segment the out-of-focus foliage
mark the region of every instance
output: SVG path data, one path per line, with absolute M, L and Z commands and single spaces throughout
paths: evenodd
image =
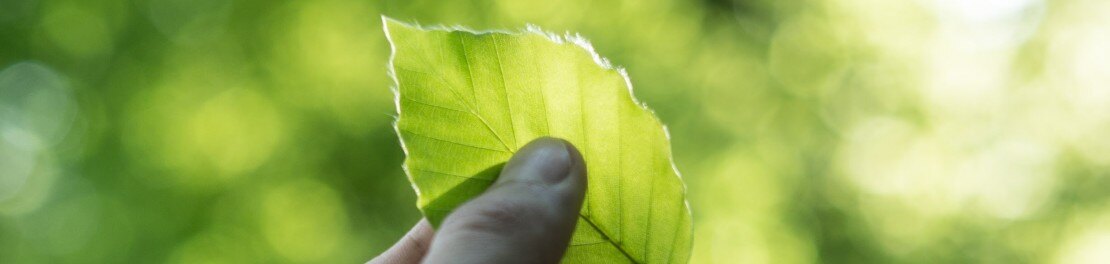
M 546 1 L 490 0 L 430 1 L 0 0 L 0 263 L 130 263 L 360 262 L 385 249 L 418 219 L 412 192 L 400 169 L 402 156 L 391 126 L 393 108 L 386 68 L 388 51 L 378 14 L 431 24 L 464 24 L 479 28 L 519 28 L 530 22 L 552 30 L 580 32 L 615 63 L 627 67 L 639 98 L 652 106 L 670 128 L 677 165 L 684 173 L 695 222 L 694 263 L 877 263 L 1030 262 L 1103 263 L 1110 261 L 1110 53 L 1110 2 L 1099 0 L 708 0 Z

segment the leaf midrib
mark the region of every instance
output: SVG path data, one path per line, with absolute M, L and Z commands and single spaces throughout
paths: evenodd
M 619 241 L 614 240 L 608 236 L 608 234 L 591 220 L 586 216 L 579 214 L 579 218 L 588 224 L 601 235 L 604 240 L 612 245 L 621 253 L 627 258 L 634 263 L 638 264 L 643 262 L 638 260 L 630 254 L 620 245 Z

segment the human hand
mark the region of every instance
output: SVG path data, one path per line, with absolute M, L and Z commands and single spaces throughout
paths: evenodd
M 369 264 L 424 263 L 556 263 L 560 261 L 571 238 L 586 191 L 586 167 L 580 153 L 567 141 L 551 138 L 541 138 L 531 142 L 519 150 L 505 165 L 498 179 L 485 192 L 460 206 L 444 220 L 437 233 L 426 220 L 421 220 L 398 242 L 388 250 L 368 262 Z

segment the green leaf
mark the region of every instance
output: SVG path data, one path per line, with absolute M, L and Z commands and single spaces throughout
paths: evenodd
M 687 262 L 690 253 L 692 224 L 682 182 L 672 163 L 668 134 L 653 113 L 633 98 L 630 83 L 623 70 L 613 68 L 579 36 L 562 37 L 532 29 L 521 32 L 473 32 L 459 29 L 421 28 L 383 17 L 386 33 L 393 47 L 392 74 L 396 82 L 398 115 L 396 128 L 407 155 L 404 166 L 418 196 L 417 205 L 434 226 L 439 226 L 444 217 L 460 204 L 481 193 L 495 180 L 502 166 L 522 145 L 543 135 L 567 139 L 579 148 L 585 159 L 588 173 L 588 191 L 571 244 L 564 259 L 568 263 L 656 263 Z

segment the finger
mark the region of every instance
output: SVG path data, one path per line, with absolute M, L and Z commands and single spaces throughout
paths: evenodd
M 434 231 L 426 219 L 421 219 L 403 238 L 385 252 L 366 263 L 371 264 L 414 264 L 419 263 L 423 259 L 432 240 Z
M 575 226 L 586 190 L 586 168 L 581 155 L 570 143 L 560 139 L 542 138 L 530 143 L 519 150 L 504 167 L 498 179 L 485 193 L 461 206 L 445 219 L 426 258 L 426 263 L 557 263 L 565 252 Z

